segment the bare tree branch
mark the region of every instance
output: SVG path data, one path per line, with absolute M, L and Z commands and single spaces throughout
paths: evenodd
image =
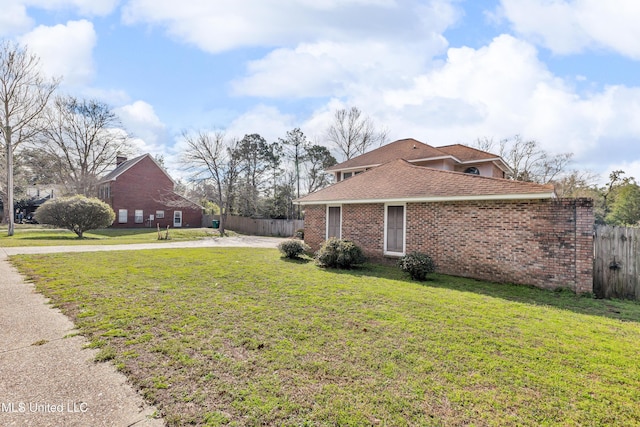
M 497 143 L 491 138 L 479 138 L 471 145 L 481 150 L 498 154 L 512 168 L 512 174 L 508 177 L 515 180 L 534 182 L 544 184 L 548 184 L 563 174 L 570 163 L 573 155 L 572 153 L 564 153 L 553 155 L 542 149 L 536 140 L 523 140 L 520 135 L 515 135 L 514 137 L 501 140 Z
M 47 158 L 57 166 L 52 172 L 56 174 L 58 182 L 64 185 L 68 193 L 90 196 L 95 195 L 95 187 L 100 176 L 115 164 L 118 155 L 129 155 L 133 153 L 128 135 L 124 130 L 119 119 L 109 106 L 101 102 L 93 100 L 79 100 L 73 96 L 55 97 L 53 104 L 45 111 L 45 125 L 35 154 Z
M 211 133 L 199 131 L 194 134 L 183 132 L 182 136 L 187 146 L 182 155 L 181 162 L 192 172 L 191 180 L 197 182 L 208 185 L 211 190 L 210 198 L 220 207 L 220 234 L 224 236 L 226 217 L 229 212 L 234 192 L 241 170 L 239 157 L 236 152 L 238 142 L 234 141 L 230 147 L 226 145 L 224 133 L 220 132 Z
M 376 144 L 382 145 L 386 140 L 388 135 L 388 131 L 384 129 L 378 130 L 371 119 L 360 111 L 357 107 L 354 106 L 349 109 L 341 109 L 335 111 L 333 121 L 327 131 L 327 140 L 334 145 L 344 157 L 344 161 L 356 156 L 364 153 L 372 146 Z
M 13 174 L 13 152 L 20 145 L 35 138 L 42 129 L 42 114 L 51 96 L 58 86 L 59 79 L 46 80 L 41 73 L 39 57 L 30 53 L 27 49 L 9 41 L 5 41 L 0 44 L 0 132 L 6 153 L 6 174 L 7 182 L 4 219 L 9 221 L 8 235 L 14 235 L 13 195 L 14 191 Z

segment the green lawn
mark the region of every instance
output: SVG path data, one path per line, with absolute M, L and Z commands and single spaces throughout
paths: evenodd
M 204 249 L 40 255 L 12 257 L 12 261 L 72 319 L 100 352 L 97 359 L 113 361 L 160 411 L 170 425 L 204 424 L 211 425 L 359 426 L 558 425 L 640 425 L 640 303 L 599 300 L 572 294 L 440 276 L 422 284 L 407 280 L 393 267 L 370 266 L 352 271 L 321 270 L 311 262 L 286 261 L 272 249 L 218 248 Z
M 6 227 L 0 229 L 0 247 L 70 245 L 103 245 L 122 244 L 145 243 L 164 242 L 167 240 L 158 240 L 158 233 L 156 229 L 149 228 L 129 229 L 104 229 L 85 232 L 83 239 L 78 239 L 76 234 L 68 230 L 52 229 L 39 226 L 17 226 L 14 235 L 9 237 L 6 232 Z M 209 237 L 219 237 L 218 231 L 211 228 L 169 229 L 169 236 L 172 241 L 194 240 Z M 165 236 L 167 230 L 162 230 L 161 235 Z

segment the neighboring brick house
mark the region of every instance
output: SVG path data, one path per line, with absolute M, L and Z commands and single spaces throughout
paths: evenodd
M 174 192 L 175 183 L 163 168 L 148 153 L 130 160 L 119 156 L 116 168 L 101 179 L 98 185 L 98 197 L 109 204 L 116 213 L 116 218 L 112 226 L 117 228 L 158 227 L 202 227 L 202 207 Z
M 403 159 L 417 166 L 422 166 L 436 169 L 469 173 L 470 174 L 500 178 L 504 178 L 512 171 L 500 156 L 459 144 L 437 147 L 432 146 L 410 138 L 393 142 L 329 168 L 325 171 L 332 173 L 337 182 L 393 160 Z
M 327 238 L 334 236 L 354 241 L 373 259 L 396 258 L 414 251 L 424 252 L 433 257 L 441 273 L 494 281 L 536 285 L 545 288 L 567 287 L 579 292 L 592 292 L 593 212 L 591 199 L 557 200 L 552 186 L 436 169 L 416 165 L 399 158 L 296 200 L 305 210 L 305 241 L 316 251 Z

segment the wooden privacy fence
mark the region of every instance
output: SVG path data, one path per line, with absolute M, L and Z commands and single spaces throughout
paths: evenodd
M 265 236 L 271 236 L 290 237 L 294 236 L 296 230 L 304 228 L 304 220 L 268 219 L 257 219 L 235 216 L 227 216 L 225 228 L 241 233 L 246 234 Z M 213 219 L 219 219 L 219 215 L 205 215 L 203 222 L 205 226 L 211 227 Z
M 598 297 L 607 298 L 620 298 L 640 300 L 640 228 L 633 228 L 599 225 L 595 227 L 594 244 L 594 292 Z

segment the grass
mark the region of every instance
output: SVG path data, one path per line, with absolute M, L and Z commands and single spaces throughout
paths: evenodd
M 600 300 L 572 294 L 442 276 L 422 284 L 409 281 L 393 267 L 371 266 L 351 271 L 322 270 L 310 262 L 285 260 L 273 249 L 224 248 L 101 253 L 13 256 L 12 263 L 36 282 L 36 287 L 69 315 L 98 352 L 97 359 L 113 362 L 159 410 L 169 425 L 387 426 L 528 425 L 640 425 L 640 303 Z
M 8 236 L 0 233 L 0 247 L 35 246 L 90 245 L 106 245 L 164 242 L 167 240 L 158 240 L 158 234 L 156 229 L 147 228 L 129 229 L 104 229 L 85 232 L 83 239 L 78 239 L 76 234 L 68 230 L 54 229 L 30 225 L 17 227 L 13 236 Z M 195 240 L 204 238 L 219 237 L 218 231 L 210 228 L 181 228 L 179 229 L 170 229 L 169 234 L 171 241 Z M 160 234 L 164 237 L 166 230 L 162 230 Z

